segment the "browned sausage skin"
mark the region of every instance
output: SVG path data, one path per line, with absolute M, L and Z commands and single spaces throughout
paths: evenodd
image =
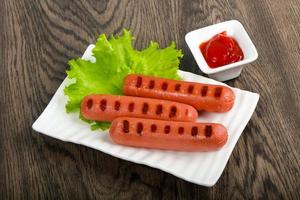
M 223 125 L 214 123 L 179 122 L 148 119 L 135 118 L 121 117 L 123 118 L 118 118 L 113 121 L 110 131 L 110 135 L 113 141 L 118 144 L 136 147 L 150 148 L 170 150 L 187 151 L 214 151 L 224 146 L 228 138 L 227 130 Z
M 164 100 L 162 100 L 147 98 L 127 96 L 104 95 L 96 94 L 92 95 L 86 96 L 83 100 L 81 104 L 81 112 L 84 118 L 91 120 L 100 121 L 111 121 L 118 117 L 135 117 L 157 119 L 169 120 L 180 121 L 196 121 L 198 117 L 198 113 L 196 109 L 189 105 L 181 103 Z
M 153 98 L 169 100 L 183 103 L 191 105 L 195 107 L 199 111 L 203 110 L 211 112 L 224 112 L 228 111 L 233 107 L 235 96 L 232 90 L 228 87 L 219 85 L 203 84 L 191 82 L 183 81 L 179 81 L 154 77 L 141 75 L 132 74 L 127 76 L 124 80 L 124 84 L 123 89 L 124 94 L 132 96 L 137 96 Z

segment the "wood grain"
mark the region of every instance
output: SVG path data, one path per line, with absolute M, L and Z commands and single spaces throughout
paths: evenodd
M 0 180 L 0 199 L 159 199 L 300 199 L 300 158 L 299 154 L 300 144 L 300 80 L 300 4 L 298 0 L 266 0 L 194 1 L 125 0 L 121 1 L 95 0 L 62 1 L 58 0 L 3 0 L 0 6 Z M 88 44 L 94 43 L 100 33 L 112 34 L 120 32 L 124 27 L 130 29 L 136 37 L 136 48 L 145 48 L 151 39 L 157 41 L 164 47 L 174 40 L 185 54 L 181 64 L 181 69 L 201 74 L 184 40 L 185 34 L 194 29 L 230 19 L 237 19 L 243 23 L 258 50 L 259 59 L 245 68 L 239 78 L 228 82 L 232 86 L 260 93 L 261 97 L 257 109 L 236 146 L 221 178 L 214 187 L 208 188 L 189 183 L 159 170 L 121 160 L 85 147 L 56 140 L 36 133 L 31 129 L 31 125 L 48 103 L 65 76 L 66 64 L 69 59 L 81 56 Z

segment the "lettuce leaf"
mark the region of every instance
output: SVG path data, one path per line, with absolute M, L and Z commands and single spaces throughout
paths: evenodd
M 126 75 L 133 73 L 148 75 L 173 79 L 180 79 L 177 73 L 179 64 L 179 60 L 183 55 L 181 50 L 177 50 L 174 41 L 166 48 L 161 49 L 156 42 L 150 42 L 149 46 L 141 51 L 134 49 L 133 44 L 134 38 L 130 32 L 124 29 L 122 35 L 116 36 L 112 36 L 108 39 L 104 33 L 100 35 L 92 52 L 93 55 L 96 59 L 96 63 L 79 58 L 68 61 L 70 68 L 67 72 L 68 78 L 75 80 L 75 82 L 65 87 L 64 92 L 70 98 L 66 105 L 66 110 L 68 113 L 72 112 L 76 112 L 80 110 L 80 103 L 84 96 L 95 93 L 102 94 L 107 94 L 122 95 L 122 90 L 123 80 Z M 104 122 L 95 122 L 85 119 L 80 115 L 81 119 L 91 124 L 93 130 L 99 128 L 103 130 L 109 128 L 110 123 Z

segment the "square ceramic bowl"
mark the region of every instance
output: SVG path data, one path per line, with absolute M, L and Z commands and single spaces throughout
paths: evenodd
M 232 20 L 220 23 L 209 26 L 192 31 L 186 34 L 185 39 L 201 71 L 205 73 L 210 77 L 219 81 L 224 81 L 232 79 L 238 77 L 242 70 L 244 64 L 250 63 L 256 60 L 258 56 L 257 50 L 243 26 L 239 21 L 235 20 Z M 199 48 L 200 44 L 209 40 L 215 35 L 220 33 L 226 31 L 228 36 L 233 37 L 237 42 L 242 50 L 244 55 L 244 59 L 240 61 L 226 65 L 216 68 L 210 68 L 207 63 Z

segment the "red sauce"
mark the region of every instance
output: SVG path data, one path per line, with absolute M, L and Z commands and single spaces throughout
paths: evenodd
M 220 67 L 231 63 L 237 62 L 243 59 L 244 55 L 241 49 L 236 41 L 231 37 L 227 36 L 226 32 L 222 32 L 214 36 L 209 40 L 205 42 L 201 43 L 199 47 L 209 67 L 214 68 Z

